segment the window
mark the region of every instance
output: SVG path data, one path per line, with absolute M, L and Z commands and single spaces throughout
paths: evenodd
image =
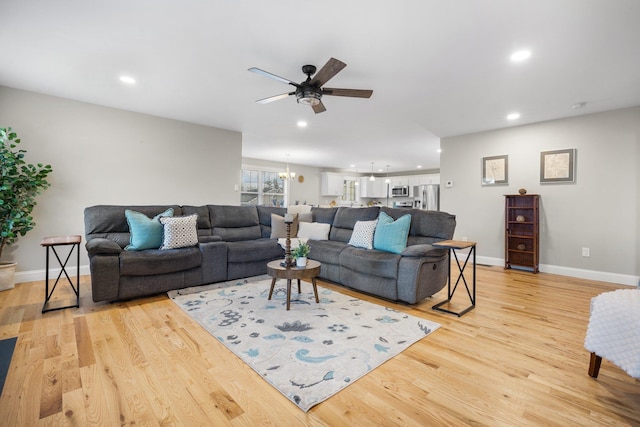
M 355 184 L 356 181 L 347 179 L 345 179 L 344 182 L 342 200 L 352 202 L 356 201 L 356 188 L 357 188 Z
M 242 169 L 241 205 L 262 205 L 285 206 L 285 187 L 283 179 L 279 178 L 278 172 Z

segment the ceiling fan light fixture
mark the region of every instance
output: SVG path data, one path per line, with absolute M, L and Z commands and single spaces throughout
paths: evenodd
M 314 88 L 302 88 L 301 90 L 297 90 L 296 93 L 297 102 L 303 105 L 314 106 L 319 104 L 322 95 L 320 91 Z

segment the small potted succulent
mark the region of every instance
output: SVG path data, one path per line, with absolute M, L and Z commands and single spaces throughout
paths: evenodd
M 310 246 L 305 242 L 300 241 L 297 247 L 293 248 L 291 251 L 291 257 L 295 259 L 297 267 L 302 267 L 306 266 L 308 256 L 310 252 Z

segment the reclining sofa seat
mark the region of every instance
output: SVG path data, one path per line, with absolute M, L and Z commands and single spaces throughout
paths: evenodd
M 283 249 L 277 244 L 277 239 L 270 239 L 271 212 L 282 216 L 287 212 L 285 208 L 262 206 L 231 206 L 209 205 L 209 209 L 213 235 L 220 237 L 227 244 L 227 269 L 226 280 L 255 276 L 266 273 L 266 264 L 270 261 L 284 257 Z
M 312 209 L 313 220 L 319 222 L 329 222 L 333 217 L 329 240 L 310 240 L 311 252 L 309 257 L 322 263 L 320 277 L 352 288 L 362 292 L 369 293 L 392 300 L 398 300 L 413 304 L 436 293 L 447 284 L 448 250 L 434 247 L 431 244 L 437 241 L 451 239 L 455 229 L 455 216 L 444 212 L 426 211 L 414 209 L 397 209 L 384 207 L 356 208 L 339 207 L 339 208 Z M 377 218 L 381 210 L 395 219 L 410 213 L 412 218 L 406 249 L 400 254 L 376 250 L 370 250 L 347 245 L 357 221 L 371 221 Z

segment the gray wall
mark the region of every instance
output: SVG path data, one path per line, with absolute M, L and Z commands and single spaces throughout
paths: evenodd
M 34 280 L 39 278 L 19 272 L 36 271 L 43 272 L 45 265 L 45 250 L 38 245 L 43 237 L 53 235 L 84 234 L 83 208 L 97 204 L 198 204 L 214 203 L 238 205 L 241 194 L 234 189 L 240 182 L 242 139 L 241 133 L 198 125 L 17 90 L 0 86 L 0 127 L 11 126 L 21 136 L 23 148 L 28 150 L 26 160 L 31 163 L 50 163 L 54 169 L 50 179 L 52 186 L 39 197 L 34 213 L 36 228 L 12 246 L 2 258 L 17 260 L 17 281 Z M 83 246 L 81 266 L 88 263 Z
M 441 181 L 454 181 L 454 188 L 442 188 L 442 209 L 457 215 L 456 238 L 466 237 L 477 242 L 478 259 L 489 264 L 502 265 L 504 261 L 504 194 L 517 194 L 518 189 L 524 187 L 530 194 L 541 194 L 540 262 L 542 271 L 636 285 L 640 274 L 640 201 L 640 107 L 626 109 L 442 139 Z M 576 182 L 572 184 L 539 184 L 539 160 L 541 151 L 577 148 Z M 509 184 L 505 186 L 481 186 L 481 159 L 486 156 L 509 155 Z M 591 258 L 581 257 L 581 247 L 590 247 Z

